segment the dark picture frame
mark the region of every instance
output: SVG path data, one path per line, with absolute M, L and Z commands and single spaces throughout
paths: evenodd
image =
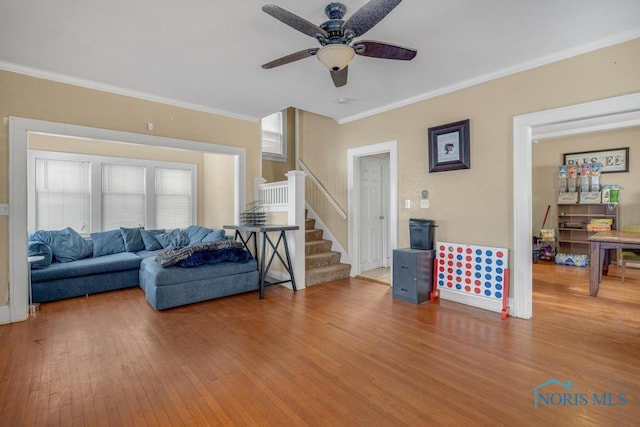
M 600 170 L 601 173 L 606 173 L 629 172 L 629 147 L 622 147 L 613 149 L 589 151 L 568 153 L 563 153 L 563 165 L 580 165 L 586 163 L 600 163 L 602 166 Z
M 470 169 L 470 119 L 460 121 L 433 127 L 428 129 L 429 167 L 429 173 L 462 169 Z

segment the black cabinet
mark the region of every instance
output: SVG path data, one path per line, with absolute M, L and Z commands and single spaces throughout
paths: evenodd
M 433 267 L 436 250 L 401 249 L 397 249 L 393 251 L 393 276 L 392 281 L 393 293 L 393 297 L 398 299 L 417 304 L 427 300 L 432 289 Z

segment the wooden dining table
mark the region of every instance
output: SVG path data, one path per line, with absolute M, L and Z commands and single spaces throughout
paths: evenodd
M 603 273 L 603 261 L 609 258 L 606 254 L 607 251 L 615 249 L 640 249 L 640 233 L 636 232 L 626 232 L 615 230 L 598 232 L 588 238 L 590 249 L 590 273 L 589 294 L 594 297 L 597 296 Z

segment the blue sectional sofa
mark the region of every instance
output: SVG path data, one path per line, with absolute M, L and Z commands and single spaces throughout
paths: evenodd
M 154 256 L 141 261 L 139 272 L 139 285 L 144 291 L 147 300 L 155 309 L 159 310 L 240 293 L 257 290 L 259 285 L 259 277 L 256 262 L 241 263 L 237 262 L 225 262 L 213 264 L 206 264 L 193 268 L 173 267 L 162 267 L 156 260 Z
M 43 260 L 32 264 L 31 281 L 33 302 L 41 303 L 125 288 L 139 286 L 143 289 L 147 300 L 155 310 L 160 310 L 259 289 L 259 281 L 256 261 L 243 249 L 235 248 L 233 253 L 217 252 L 203 261 L 194 264 L 195 257 L 181 261 L 180 265 L 162 266 L 156 261 L 156 255 L 165 249 L 187 247 L 205 242 L 213 242 L 226 238 L 223 230 L 214 230 L 197 226 L 190 226 L 183 230 L 164 231 L 126 228 L 91 234 L 91 240 L 85 239 L 72 229 L 38 231 L 29 237 L 29 255 L 43 255 Z
M 32 297 L 34 302 L 41 303 L 130 287 L 138 286 L 138 273 L 142 258 L 135 253 L 124 252 L 93 258 L 87 258 L 65 263 L 55 262 L 45 268 L 32 270 L 31 275 Z

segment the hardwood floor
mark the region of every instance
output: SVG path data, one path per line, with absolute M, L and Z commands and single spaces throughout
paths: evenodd
M 588 297 L 588 269 L 540 264 L 534 266 L 534 319 L 500 319 L 500 315 L 446 301 L 415 305 L 392 299 L 390 287 L 354 278 L 308 288 L 295 294 L 282 287 L 268 287 L 264 301 L 254 292 L 160 312 L 149 306 L 138 288 L 45 304 L 29 321 L 0 326 L 0 426 L 65 425 L 278 425 L 371 425 L 637 425 L 640 414 L 640 271 L 629 269 L 624 285 L 614 269 L 603 283 L 598 298 Z M 571 381 L 571 391 L 555 383 L 545 388 L 550 403 L 534 407 L 534 388 L 552 379 L 564 383 Z
M 390 285 L 392 282 L 391 272 L 391 268 L 388 267 L 384 268 L 379 268 L 362 272 L 356 277 L 366 279 L 370 281 L 378 282 L 384 284 Z

